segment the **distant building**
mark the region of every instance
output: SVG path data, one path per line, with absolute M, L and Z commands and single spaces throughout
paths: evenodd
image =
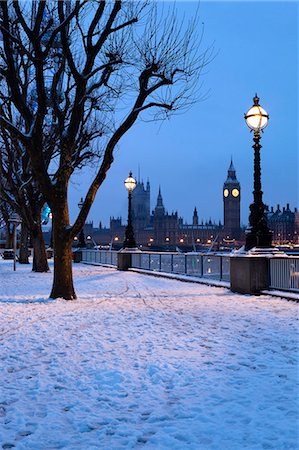
M 240 224 L 240 209 L 241 189 L 232 160 L 231 160 L 223 187 L 223 225 L 220 221 L 216 223 L 211 220 L 200 221 L 197 208 L 193 210 L 192 224 L 184 223 L 183 218 L 179 216 L 177 211 L 169 213 L 166 209 L 163 200 L 161 188 L 160 186 L 155 207 L 151 212 L 151 188 L 149 180 L 145 184 L 138 179 L 136 187 L 132 194 L 132 217 L 136 242 L 144 248 L 155 250 L 199 250 L 204 247 L 219 249 L 229 246 L 242 245 L 245 240 L 245 233 Z M 292 212 L 289 203 L 281 210 L 279 204 L 275 210 L 266 206 L 265 213 L 269 227 L 273 234 L 273 245 L 299 244 L 299 214 L 296 207 Z M 110 217 L 110 225 L 106 228 L 100 223 L 98 228 L 93 227 L 93 221 L 85 223 L 84 230 L 86 242 L 92 246 L 96 243 L 105 246 L 121 248 L 123 243 L 127 219 L 124 224 L 121 217 Z M 51 230 L 45 233 L 46 244 L 50 242 Z M 5 241 L 4 228 L 0 232 L 0 240 Z
M 160 250 L 174 250 L 178 247 L 184 249 L 198 250 L 202 246 L 210 246 L 229 245 L 237 242 L 242 243 L 243 234 L 240 225 L 240 195 L 241 191 L 240 184 L 236 177 L 236 171 L 231 160 L 223 190 L 224 216 L 224 224 L 212 222 L 213 220 L 199 221 L 197 208 L 195 207 L 191 224 L 184 223 L 183 219 L 179 216 L 177 211 L 170 213 L 165 208 L 160 186 L 154 211 L 150 212 L 151 189 L 149 179 L 146 184 L 138 179 L 136 187 L 132 194 L 132 217 L 136 242 L 144 247 Z M 110 217 L 110 228 L 103 228 L 93 229 L 92 235 L 96 242 L 107 245 L 121 246 L 124 238 L 125 226 L 120 217 Z M 87 223 L 85 233 L 91 234 L 90 228 Z
M 148 179 L 145 187 L 143 182 L 138 181 L 136 187 L 133 192 L 132 199 L 132 219 L 134 224 L 134 228 L 138 229 L 142 229 L 146 227 L 150 222 L 150 184 Z
M 236 177 L 236 172 L 232 160 L 231 160 L 226 181 L 224 182 L 223 189 L 224 218 L 224 230 L 227 239 L 239 239 L 241 230 L 240 227 L 240 207 L 241 191 L 240 184 Z
M 270 210 L 269 207 L 266 207 L 266 214 L 268 225 L 270 229 L 273 233 L 273 243 L 277 245 L 281 245 L 291 243 L 295 244 L 299 244 L 299 214 L 296 207 L 292 212 L 288 202 L 286 206 L 281 209 L 279 204 L 275 211 L 273 206 Z

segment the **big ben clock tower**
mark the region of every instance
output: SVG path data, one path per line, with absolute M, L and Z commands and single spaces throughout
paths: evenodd
M 223 187 L 224 216 L 224 230 L 227 236 L 231 239 L 238 239 L 240 235 L 240 184 L 236 177 L 236 172 L 232 160 L 231 161 L 228 171 L 228 175 Z

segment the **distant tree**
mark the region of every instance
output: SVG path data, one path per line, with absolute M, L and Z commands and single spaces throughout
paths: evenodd
M 54 277 L 51 298 L 76 299 L 73 285 L 71 244 L 73 239 L 83 227 L 96 194 L 113 162 L 115 147 L 141 116 L 153 112 L 152 120 L 161 119 L 192 104 L 202 69 L 210 59 L 211 48 L 199 54 L 200 38 L 196 33 L 197 17 L 186 26 L 178 21 L 174 10 L 161 16 L 160 7 L 151 2 L 131 2 L 95 0 L 70 2 L 62 1 L 37 1 L 35 16 L 29 21 L 28 3 L 16 1 L 0 1 L 3 48 L 0 54 L 1 97 L 0 122 L 21 144 L 29 157 L 33 175 L 41 191 L 51 208 L 53 217 Z M 79 214 L 71 227 L 69 218 L 68 197 L 69 181 L 75 170 L 79 170 L 87 163 L 97 164 L 97 172 L 91 182 Z M 21 127 L 7 116 L 7 104 L 11 104 L 22 118 Z
M 12 212 L 11 208 L 3 198 L 1 198 L 1 189 L 0 192 L 0 210 L 1 224 L 5 224 L 6 236 L 5 248 L 10 250 L 13 246 L 13 236 L 9 220 L 10 217 Z
M 28 238 L 31 237 L 33 248 L 33 263 L 32 270 L 38 272 L 47 272 L 49 270 L 42 228 L 41 210 L 45 202 L 45 198 L 38 188 L 37 183 L 33 177 L 31 167 L 29 155 L 24 149 L 22 143 L 11 133 L 4 127 L 0 123 L 0 194 L 2 199 L 10 208 L 10 210 L 17 212 L 22 219 L 20 241 L 19 263 L 29 264 L 28 255 Z M 12 121 L 12 113 L 7 109 L 7 113 Z

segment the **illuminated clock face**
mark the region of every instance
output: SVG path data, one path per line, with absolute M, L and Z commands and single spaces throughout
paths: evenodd
M 224 189 L 224 193 L 223 191 L 224 197 L 228 197 L 229 193 L 229 190 L 228 189 Z
M 239 195 L 239 190 L 235 188 L 235 189 L 232 190 L 232 194 L 234 197 L 238 197 Z

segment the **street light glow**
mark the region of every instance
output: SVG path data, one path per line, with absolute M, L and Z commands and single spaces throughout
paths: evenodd
M 259 99 L 257 95 L 257 93 L 253 100 L 254 104 L 253 105 L 245 115 L 245 119 L 246 123 L 251 130 L 258 132 L 265 128 L 268 124 L 269 116 L 265 110 L 259 105 Z
M 136 187 L 136 180 L 133 178 L 132 173 L 130 170 L 129 176 L 124 182 L 126 189 L 130 192 L 132 192 Z

